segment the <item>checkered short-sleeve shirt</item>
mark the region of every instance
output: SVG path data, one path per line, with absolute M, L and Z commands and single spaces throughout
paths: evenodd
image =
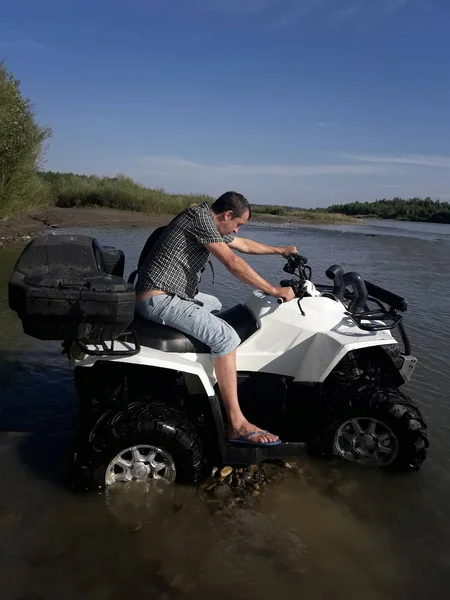
M 207 202 L 203 202 L 201 205 L 187 208 L 174 218 L 159 237 L 139 270 L 136 285 L 136 292 L 140 293 L 150 290 L 161 290 L 167 293 L 176 295 L 183 299 L 192 300 L 196 294 L 200 272 L 205 266 L 210 256 L 210 252 L 202 244 L 223 242 L 229 244 L 234 238 L 233 234 L 222 236 L 218 230 L 213 218 L 212 212 Z

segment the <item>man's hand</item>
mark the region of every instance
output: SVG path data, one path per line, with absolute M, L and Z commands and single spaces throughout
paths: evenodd
M 290 246 L 289 246 L 282 248 L 282 256 L 285 258 L 287 258 L 290 254 L 297 253 L 297 249 L 296 246 L 292 246 L 294 245 Z
M 293 287 L 288 286 L 290 287 L 285 287 L 275 288 L 274 292 L 276 293 L 271 294 L 275 297 L 283 299 L 284 302 L 288 302 L 295 298 L 295 294 L 292 288 Z

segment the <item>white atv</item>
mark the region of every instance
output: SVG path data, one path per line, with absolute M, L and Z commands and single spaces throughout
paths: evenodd
M 301 457 L 311 454 L 336 457 L 386 470 L 417 471 L 425 459 L 428 447 L 427 428 L 419 408 L 399 388 L 410 379 L 417 359 L 410 355 L 410 347 L 400 314 L 408 309 L 406 300 L 334 265 L 325 272 L 334 285 L 313 285 L 306 258 L 292 254 L 283 269 L 294 277 L 280 283 L 294 288 L 296 299 L 286 303 L 255 290 L 244 302 L 217 314 L 235 328 L 242 341 L 237 350 L 238 387 L 240 404 L 247 419 L 278 435 L 283 443 L 273 446 L 231 444 L 227 439 L 227 426 L 210 350 L 199 341 L 172 328 L 141 319 L 134 314 L 135 296 L 133 281 L 136 271 L 125 282 L 123 251 L 101 246 L 93 237 L 74 235 L 51 235 L 30 242 L 18 260 L 9 285 L 9 304 L 22 321 L 24 332 L 40 339 L 60 340 L 75 368 L 75 383 L 79 398 L 79 416 L 74 455 L 74 487 L 85 489 L 103 488 L 117 482 L 152 479 L 195 483 L 211 471 L 211 466 L 255 464 L 267 459 Z M 397 328 L 403 349 L 391 333 Z

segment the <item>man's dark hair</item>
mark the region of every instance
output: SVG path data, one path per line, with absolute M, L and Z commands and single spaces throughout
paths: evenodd
M 230 210 L 233 212 L 234 218 L 242 216 L 248 210 L 250 219 L 251 215 L 251 207 L 247 199 L 241 194 L 232 191 L 228 191 L 220 196 L 211 206 L 211 208 L 215 214 L 220 214 Z

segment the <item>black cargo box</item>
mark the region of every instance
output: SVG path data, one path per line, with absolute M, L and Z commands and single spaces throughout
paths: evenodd
M 117 339 L 133 320 L 135 307 L 135 291 L 133 285 L 126 283 L 123 278 L 124 264 L 123 252 L 111 247 L 102 247 L 95 238 L 81 235 L 47 235 L 31 241 L 23 251 L 17 262 L 9 283 L 9 307 L 19 315 L 25 333 L 42 340 L 63 340 L 107 341 Z

